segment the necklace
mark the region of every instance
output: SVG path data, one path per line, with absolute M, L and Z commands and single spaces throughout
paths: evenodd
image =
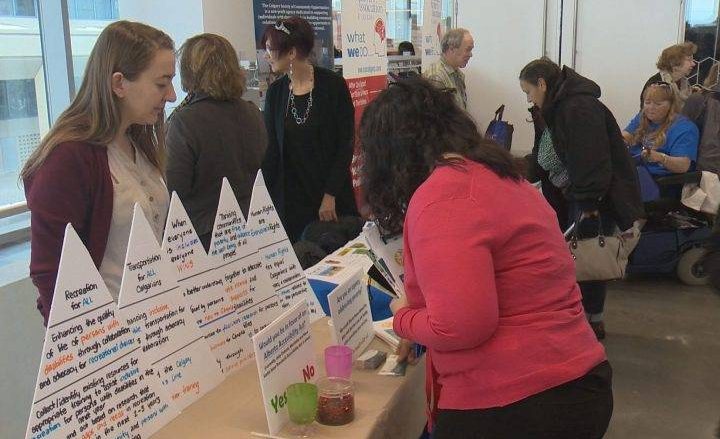
M 290 70 L 290 75 L 291 81 L 289 85 L 290 92 L 289 99 L 289 104 L 291 113 L 295 121 L 298 125 L 302 125 L 306 123 L 309 117 L 313 102 L 314 76 L 314 69 L 311 65 L 310 79 L 311 87 L 307 101 L 307 105 L 305 110 L 303 116 L 299 116 L 299 112 L 295 103 L 295 96 L 293 92 L 292 71 L 292 64 Z
M 307 102 L 307 105 L 303 117 L 299 116 L 297 106 L 296 108 L 294 95 L 291 89 L 289 100 L 291 113 L 297 124 L 301 125 L 305 124 L 310 114 L 313 102 L 313 94 L 312 90 L 310 91 Z

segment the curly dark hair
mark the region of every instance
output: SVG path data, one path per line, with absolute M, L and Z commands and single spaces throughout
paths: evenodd
M 482 137 L 470 115 L 459 107 L 450 91 L 438 88 L 423 78 L 413 78 L 393 84 L 366 107 L 360 123 L 360 141 L 364 159 L 362 174 L 367 201 L 380 226 L 388 233 L 401 232 L 406 209 L 414 192 L 429 176 L 436 166 L 461 166 L 462 161 L 458 158 L 448 157 L 444 154 L 456 154 L 486 166 L 500 177 L 521 180 L 521 174 L 514 158 L 500 146 Z

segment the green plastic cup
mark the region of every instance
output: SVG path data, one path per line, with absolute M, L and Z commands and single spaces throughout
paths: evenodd
M 297 383 L 289 386 L 286 391 L 287 396 L 288 412 L 291 422 L 298 425 L 308 425 L 313 423 L 316 417 L 318 404 L 318 388 L 315 384 L 309 383 Z

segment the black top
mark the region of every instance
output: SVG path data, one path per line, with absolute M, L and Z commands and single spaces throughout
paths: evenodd
M 319 152 L 315 147 L 321 140 L 322 123 L 317 116 L 317 110 L 311 106 L 307 119 L 300 125 L 293 115 L 291 107 L 285 119 L 285 140 L 283 148 L 284 164 L 283 169 L 285 178 L 284 182 L 285 204 L 286 213 L 285 218 L 287 232 L 293 241 L 300 237 L 306 225 L 318 218 L 318 212 L 322 198 L 318 198 L 318 194 L 325 194 L 325 185 L 323 179 L 324 170 Z M 299 117 L 303 118 L 308 107 L 309 94 L 294 97 L 296 112 Z
M 296 123 L 289 106 L 289 78 L 284 76 L 275 81 L 268 89 L 264 113 L 269 142 L 262 168 L 266 184 L 291 239 L 296 240 L 308 222 L 318 219 L 318 209 L 325 193 L 336 196 L 336 211 L 338 215 L 357 215 L 350 173 L 350 164 L 352 159 L 354 131 L 354 110 L 348 88 L 343 78 L 329 70 L 315 66 L 314 73 L 313 105 L 308 119 L 302 126 Z M 303 118 L 307 105 L 307 95 L 294 97 L 298 116 Z
M 167 183 L 169 191 L 176 191 L 183 203 L 198 234 L 202 236 L 211 232 L 216 214 L 223 177 L 227 177 L 244 215 L 247 215 L 255 178 L 262 161 L 267 143 L 267 136 L 260 111 L 255 104 L 243 100 L 231 101 L 220 101 L 203 94 L 188 95 L 185 102 L 174 111 L 169 119 L 166 138 L 167 156 Z
M 550 130 L 555 151 L 569 173 L 570 185 L 562 197 L 573 202 L 582 210 L 599 209 L 611 215 L 623 230 L 630 228 L 633 222 L 644 215 L 636 169 L 626 147 L 616 120 L 607 107 L 599 101 L 600 89 L 596 83 L 578 74 L 568 67 L 564 67 L 559 84 L 554 93 L 546 97 L 546 102 L 536 120 L 536 141 L 544 127 L 537 124 L 541 120 Z M 534 170 L 542 177 L 543 173 L 537 164 L 537 140 L 533 153 Z M 556 195 L 551 202 L 557 210 L 560 199 Z

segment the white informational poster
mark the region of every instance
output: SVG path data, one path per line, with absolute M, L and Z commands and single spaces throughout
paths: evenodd
M 367 347 L 375 336 L 374 331 L 367 284 L 363 270 L 355 269 L 354 275 L 348 280 L 337 286 L 328 296 L 328 301 L 333 323 L 332 330 L 333 338 L 336 344 L 346 345 L 352 348 L 354 357 L 357 358 Z
M 360 120 L 367 105 L 375 99 L 387 86 L 388 61 L 387 57 L 386 0 L 343 0 L 341 7 L 342 24 L 341 28 L 342 46 L 343 76 L 346 80 L 354 108 L 355 135 L 351 168 L 352 182 L 359 211 L 362 216 L 367 217 L 371 212 L 365 201 L 361 176 L 363 162 L 358 136 Z
M 181 411 L 223 381 L 223 376 L 206 340 L 197 326 L 187 303 L 183 297 L 177 283 L 177 273 L 162 251 L 140 206 L 136 203 L 131 229 L 118 303 L 123 318 L 142 345 L 142 352 L 174 402 Z
M 274 292 L 280 296 L 284 310 L 302 300 L 306 300 L 308 304 L 311 323 L 322 318 L 324 314 L 316 296 L 312 289 L 300 264 L 266 187 L 262 172 L 258 171 L 253 190 L 249 211 L 247 227 L 249 235 L 256 239 L 261 260 L 270 277 Z
M 288 421 L 286 388 L 292 384 L 302 382 L 316 382 L 315 352 L 311 332 L 309 316 L 309 309 L 306 301 L 301 300 L 289 309 L 276 320 L 254 336 L 253 341 L 264 406 L 270 435 L 276 435 Z
M 228 180 L 224 177 L 214 225 L 210 248 L 210 257 L 224 281 L 226 290 L 232 303 L 236 305 L 237 316 L 242 322 L 244 336 L 237 339 L 240 350 L 239 356 L 241 364 L 251 359 L 254 354 L 251 337 L 279 317 L 282 312 L 279 295 L 273 289 L 269 275 L 260 260 L 256 239 L 250 236 L 242 212 Z
M 180 413 L 169 399 L 156 375 L 149 370 L 137 338 L 118 316 L 119 311 L 84 245 L 72 226 L 67 224 L 58 273 L 26 435 L 26 439 L 35 438 L 148 438 Z
M 386 0 L 343 0 L 341 14 L 342 18 L 343 76 L 347 79 L 366 77 L 386 76 L 388 69 L 387 57 L 386 24 Z
M 424 0 L 423 5 L 423 19 L 421 49 L 421 68 L 423 72 L 432 64 L 440 60 L 441 52 L 442 29 L 441 20 L 441 0 Z
M 222 370 L 226 375 L 238 369 L 243 359 L 241 339 L 247 337 L 241 317 L 236 313 L 242 297 L 232 294 L 228 289 L 224 271 L 215 267 L 206 253 L 192 224 L 177 194 L 173 191 L 163 241 L 163 251 L 167 254 L 179 277 L 180 290 L 188 304 L 198 326 L 205 337 Z

